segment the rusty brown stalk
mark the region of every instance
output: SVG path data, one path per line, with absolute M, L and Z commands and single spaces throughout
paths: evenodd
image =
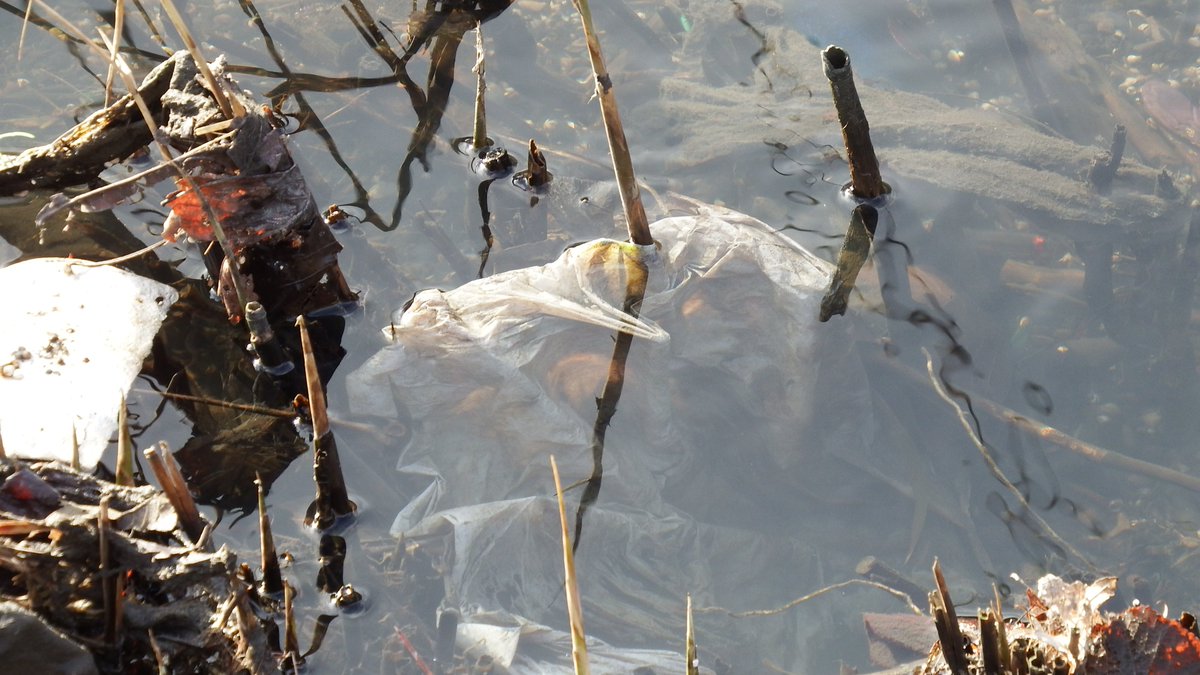
M 143 452 L 164 492 L 177 513 L 184 531 L 192 542 L 199 542 L 205 530 L 205 524 L 200 515 L 190 491 L 166 442 L 160 442 L 156 447 L 146 448 Z
M 869 126 L 854 83 L 849 54 L 839 47 L 831 45 L 821 52 L 824 73 L 829 81 L 848 157 L 852 189 L 855 195 L 863 199 L 874 199 L 886 194 L 887 188 L 881 177 L 877 160 L 869 132 Z

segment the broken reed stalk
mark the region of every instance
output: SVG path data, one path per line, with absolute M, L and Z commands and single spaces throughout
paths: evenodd
M 581 18 L 596 85 L 596 95 L 600 102 L 601 111 L 610 153 L 631 241 L 640 246 L 653 246 L 653 240 L 635 176 L 629 149 L 619 114 L 611 79 L 606 68 L 599 41 L 594 28 L 588 0 L 572 0 Z
M 532 188 L 538 188 L 548 184 L 552 178 L 552 174 L 548 170 L 546 159 L 540 148 L 539 149 L 534 139 L 530 139 L 528 144 L 527 167 L 524 173 L 528 185 Z
M 849 225 L 837 261 L 836 268 L 831 279 L 829 289 L 821 301 L 819 320 L 824 323 L 835 315 L 844 315 L 847 309 L 849 294 L 853 289 L 859 272 L 868 256 L 878 221 L 878 210 L 867 204 L 860 204 L 853 209 Z
M 262 371 L 274 376 L 282 376 L 294 370 L 294 363 L 288 356 L 279 341 L 275 339 L 275 335 L 271 326 L 265 309 L 260 301 L 250 301 L 244 306 L 243 310 L 250 335 L 250 343 L 258 358 L 258 366 Z
M 969 665 L 964 649 L 962 637 L 956 613 L 937 559 L 935 558 L 933 565 L 933 574 L 937 589 L 929 594 L 930 608 L 934 618 L 943 657 L 953 675 L 969 675 Z
M 486 117 L 484 95 L 486 89 L 485 78 L 485 55 L 482 31 L 482 24 L 475 27 L 476 35 L 476 61 L 472 70 L 477 76 L 477 87 L 475 100 L 473 134 L 471 144 L 476 151 L 492 144 L 487 136 L 486 125 Z
M 111 646 L 116 642 L 119 629 L 119 595 L 117 585 L 119 577 L 113 570 L 111 547 L 108 540 L 110 525 L 108 517 L 111 495 L 102 495 L 99 502 L 97 520 L 97 533 L 100 561 L 100 581 L 105 621 L 104 641 Z
M 559 473 L 553 454 L 550 459 L 559 512 L 565 576 L 566 596 L 571 635 L 573 664 L 576 675 L 586 675 L 590 672 L 588 664 L 586 642 L 581 605 L 569 532 L 567 523 L 564 498 Z
M 283 592 L 283 581 L 278 557 L 274 543 L 269 516 L 268 517 L 265 500 L 265 485 L 260 475 L 256 473 L 255 482 L 257 493 L 257 500 L 260 534 L 261 567 L 263 576 L 263 591 L 267 594 L 276 596 Z
M 128 486 L 134 486 L 133 467 L 133 446 L 129 427 L 127 403 L 123 393 L 120 398 L 120 405 L 118 411 L 118 433 L 116 471 L 114 481 L 117 485 Z
M 699 662 L 695 641 L 693 616 L 691 596 L 689 592 L 686 597 L 686 625 L 685 632 L 686 636 L 685 645 L 685 669 L 686 675 L 700 675 Z
M 300 654 L 300 649 L 297 634 L 293 600 L 295 592 L 291 584 L 284 582 L 284 648 L 283 660 L 285 664 L 291 662 L 293 668 L 292 673 L 299 673 L 298 666 L 305 661 Z
M 76 471 L 81 471 L 81 464 L 80 447 L 78 439 L 77 428 L 74 421 L 72 421 L 72 447 L 70 467 Z
M 192 542 L 199 542 L 205 530 L 205 524 L 200 515 L 194 500 L 166 442 L 161 440 L 155 447 L 147 448 L 142 452 L 150 464 L 152 471 L 180 519 L 180 523 L 186 534 Z
M 302 315 L 295 320 L 300 333 L 307 388 L 309 410 L 312 421 L 314 444 L 314 481 L 316 485 L 316 499 L 310 508 L 305 522 L 321 531 L 332 527 L 339 518 L 353 514 L 357 508 L 349 498 L 334 436 L 329 427 L 324 394 L 306 322 Z
M 1002 675 L 1005 671 L 1003 664 L 999 626 L 1003 621 L 1003 617 L 993 612 L 991 607 L 978 611 L 978 623 L 980 630 L 979 642 L 984 675 Z
M 1013 672 L 1013 665 L 1012 654 L 1008 640 L 1006 625 L 1003 612 L 1003 607 L 998 587 L 994 583 L 993 587 L 994 595 L 992 607 L 992 613 L 997 619 L 996 627 L 998 644 L 1000 655 L 1001 673 Z
M 854 83 L 849 54 L 839 47 L 831 45 L 822 51 L 821 56 L 824 73 L 829 81 L 847 153 L 853 194 L 862 199 L 875 199 L 887 193 L 888 189 L 880 174 L 878 162 L 869 133 L 869 126 Z

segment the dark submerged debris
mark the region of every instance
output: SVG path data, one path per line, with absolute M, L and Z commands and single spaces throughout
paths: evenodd
M 150 673 L 166 664 L 167 672 L 198 673 L 265 672 L 265 639 L 256 624 L 223 613 L 223 606 L 241 592 L 233 555 L 225 549 L 214 551 L 196 548 L 181 528 L 178 515 L 163 493 L 152 487 L 122 487 L 52 462 L 21 465 L 0 459 L 0 474 L 5 475 L 5 497 L 0 500 L 0 517 L 7 525 L 0 536 L 0 593 L 5 597 L 0 609 L 7 619 L 5 635 L 17 625 L 28 635 L 41 636 L 19 644 L 25 649 L 37 648 L 42 664 L 36 671 Z M 20 661 L 4 657 L 5 672 L 36 672 L 19 668 Z M 37 476 L 23 481 L 37 490 L 19 490 L 9 486 L 21 476 Z M 92 667 L 80 656 L 86 647 Z
M 1002 26 L 1006 43 L 1035 119 L 1053 130 L 1062 130 L 1054 107 L 1046 95 L 1036 74 L 1036 69 L 1011 0 L 993 0 L 993 5 Z
M 1125 150 L 1127 132 L 1125 126 L 1117 124 L 1113 132 L 1110 148 L 1107 152 L 1099 155 L 1093 162 L 1088 174 L 1088 180 L 1098 194 L 1108 194 L 1111 190 L 1113 180 L 1116 175 Z

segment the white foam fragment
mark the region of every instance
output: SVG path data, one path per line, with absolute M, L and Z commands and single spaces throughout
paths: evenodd
M 0 437 L 9 456 L 70 461 L 73 432 L 79 443 L 81 465 L 88 470 L 96 465 L 114 433 L 119 404 L 139 372 L 166 313 L 179 296 L 171 287 L 114 267 L 87 267 L 65 258 L 39 258 L 0 268 Z

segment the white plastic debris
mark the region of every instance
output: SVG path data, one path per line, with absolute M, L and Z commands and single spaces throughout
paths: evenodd
M 179 296 L 171 287 L 111 266 L 89 267 L 65 258 L 44 258 L 25 261 L 0 269 L 0 436 L 8 456 L 71 461 L 73 437 L 78 441 L 81 466 L 90 469 L 96 465 L 115 430 L 119 405 L 140 370 L 167 311 Z
M 576 562 L 588 634 L 619 648 L 681 644 L 684 599 L 689 592 L 700 606 L 767 607 L 795 591 L 796 579 L 816 578 L 808 550 L 829 550 L 818 542 L 846 537 L 842 524 L 822 530 L 824 519 L 805 519 L 807 489 L 832 484 L 851 490 L 829 468 L 864 454 L 875 438 L 869 388 L 846 322 L 818 323 L 819 301 L 830 281 L 830 266 L 758 220 L 724 209 L 689 201 L 652 225 L 657 251 L 603 238 L 570 248 L 550 264 L 505 272 L 446 291 L 424 290 L 384 330 L 390 342 L 347 379 L 351 407 L 356 413 L 410 422 L 411 437 L 398 454 L 399 479 L 415 495 L 393 522 L 394 535 L 444 543 L 447 593 L 459 601 L 465 623 L 478 623 L 482 611 L 562 629 L 561 552 L 548 458 L 553 454 L 566 484 L 592 476 L 599 400 L 612 374 L 617 331 L 633 334 L 623 372 L 621 397 L 605 436 L 599 500 L 577 521 L 582 490 L 568 491 L 569 519 L 581 523 Z M 765 645 L 788 645 L 782 658 L 795 660 L 816 624 L 784 616 L 744 622 L 709 614 L 699 619 L 710 648 L 738 662 L 755 663 Z M 515 672 L 569 672 L 559 662 L 569 647 L 550 658 L 523 634 L 512 658 Z M 625 313 L 631 287 L 646 286 L 638 317 Z M 773 527 L 780 517 L 797 538 L 754 530 Z

